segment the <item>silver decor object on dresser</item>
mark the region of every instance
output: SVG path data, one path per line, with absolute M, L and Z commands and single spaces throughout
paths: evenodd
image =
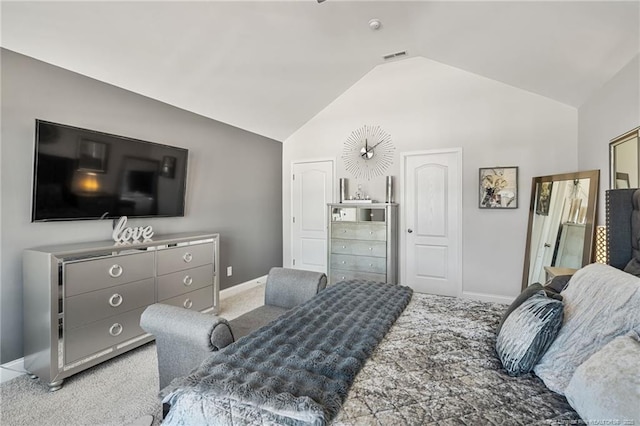
M 398 204 L 390 203 L 352 204 L 342 203 L 340 204 L 328 204 L 329 213 L 328 236 L 328 252 L 329 284 L 334 284 L 343 280 L 360 279 L 378 281 L 397 284 L 397 242 Z
M 146 307 L 157 302 L 199 311 L 211 311 L 217 314 L 219 307 L 219 233 L 182 233 L 160 236 L 156 235 L 154 240 L 124 245 L 115 244 L 111 241 L 93 242 L 42 247 L 25 250 L 23 257 L 24 295 L 24 363 L 26 370 L 48 384 L 50 391 L 59 390 L 65 378 L 153 340 L 153 336 L 143 331 L 139 326 L 140 316 Z
M 347 201 L 347 179 L 345 178 L 340 178 L 339 181 L 339 203 L 343 203 Z
M 386 203 L 392 203 L 394 202 L 393 183 L 393 176 L 387 176 L 386 179 L 386 188 L 385 193 Z

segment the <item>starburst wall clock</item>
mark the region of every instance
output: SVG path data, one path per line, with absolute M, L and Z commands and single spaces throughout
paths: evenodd
M 369 181 L 372 177 L 381 176 L 392 163 L 395 148 L 391 140 L 391 136 L 378 126 L 365 125 L 355 130 L 354 130 L 344 143 L 342 159 L 344 160 L 346 170 L 352 174 L 355 178 L 365 178 Z

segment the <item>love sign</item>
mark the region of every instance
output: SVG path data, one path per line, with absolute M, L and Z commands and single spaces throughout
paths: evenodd
M 121 244 L 133 243 L 139 241 L 149 241 L 153 235 L 153 231 L 151 226 L 141 227 L 126 227 L 127 219 L 126 215 L 119 218 L 119 219 L 112 232 L 112 238 L 116 243 Z

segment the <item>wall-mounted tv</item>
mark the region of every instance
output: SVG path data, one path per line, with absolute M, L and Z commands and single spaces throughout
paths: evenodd
M 181 148 L 40 120 L 36 120 L 36 130 L 32 209 L 32 222 L 69 220 L 112 219 L 122 216 L 135 217 L 163 217 L 184 216 L 188 150 Z

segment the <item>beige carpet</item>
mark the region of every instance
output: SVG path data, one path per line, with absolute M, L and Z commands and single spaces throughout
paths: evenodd
M 154 415 L 154 425 L 160 424 L 161 407 L 157 397 L 158 387 L 157 361 L 154 342 L 141 347 L 66 379 L 63 388 L 55 392 L 48 392 L 46 385 L 25 375 L 16 378 L 0 385 L 0 425 L 5 426 L 43 426 L 128 425 L 145 415 Z M 221 301 L 221 317 L 232 319 L 263 304 L 264 298 L 264 284 Z

